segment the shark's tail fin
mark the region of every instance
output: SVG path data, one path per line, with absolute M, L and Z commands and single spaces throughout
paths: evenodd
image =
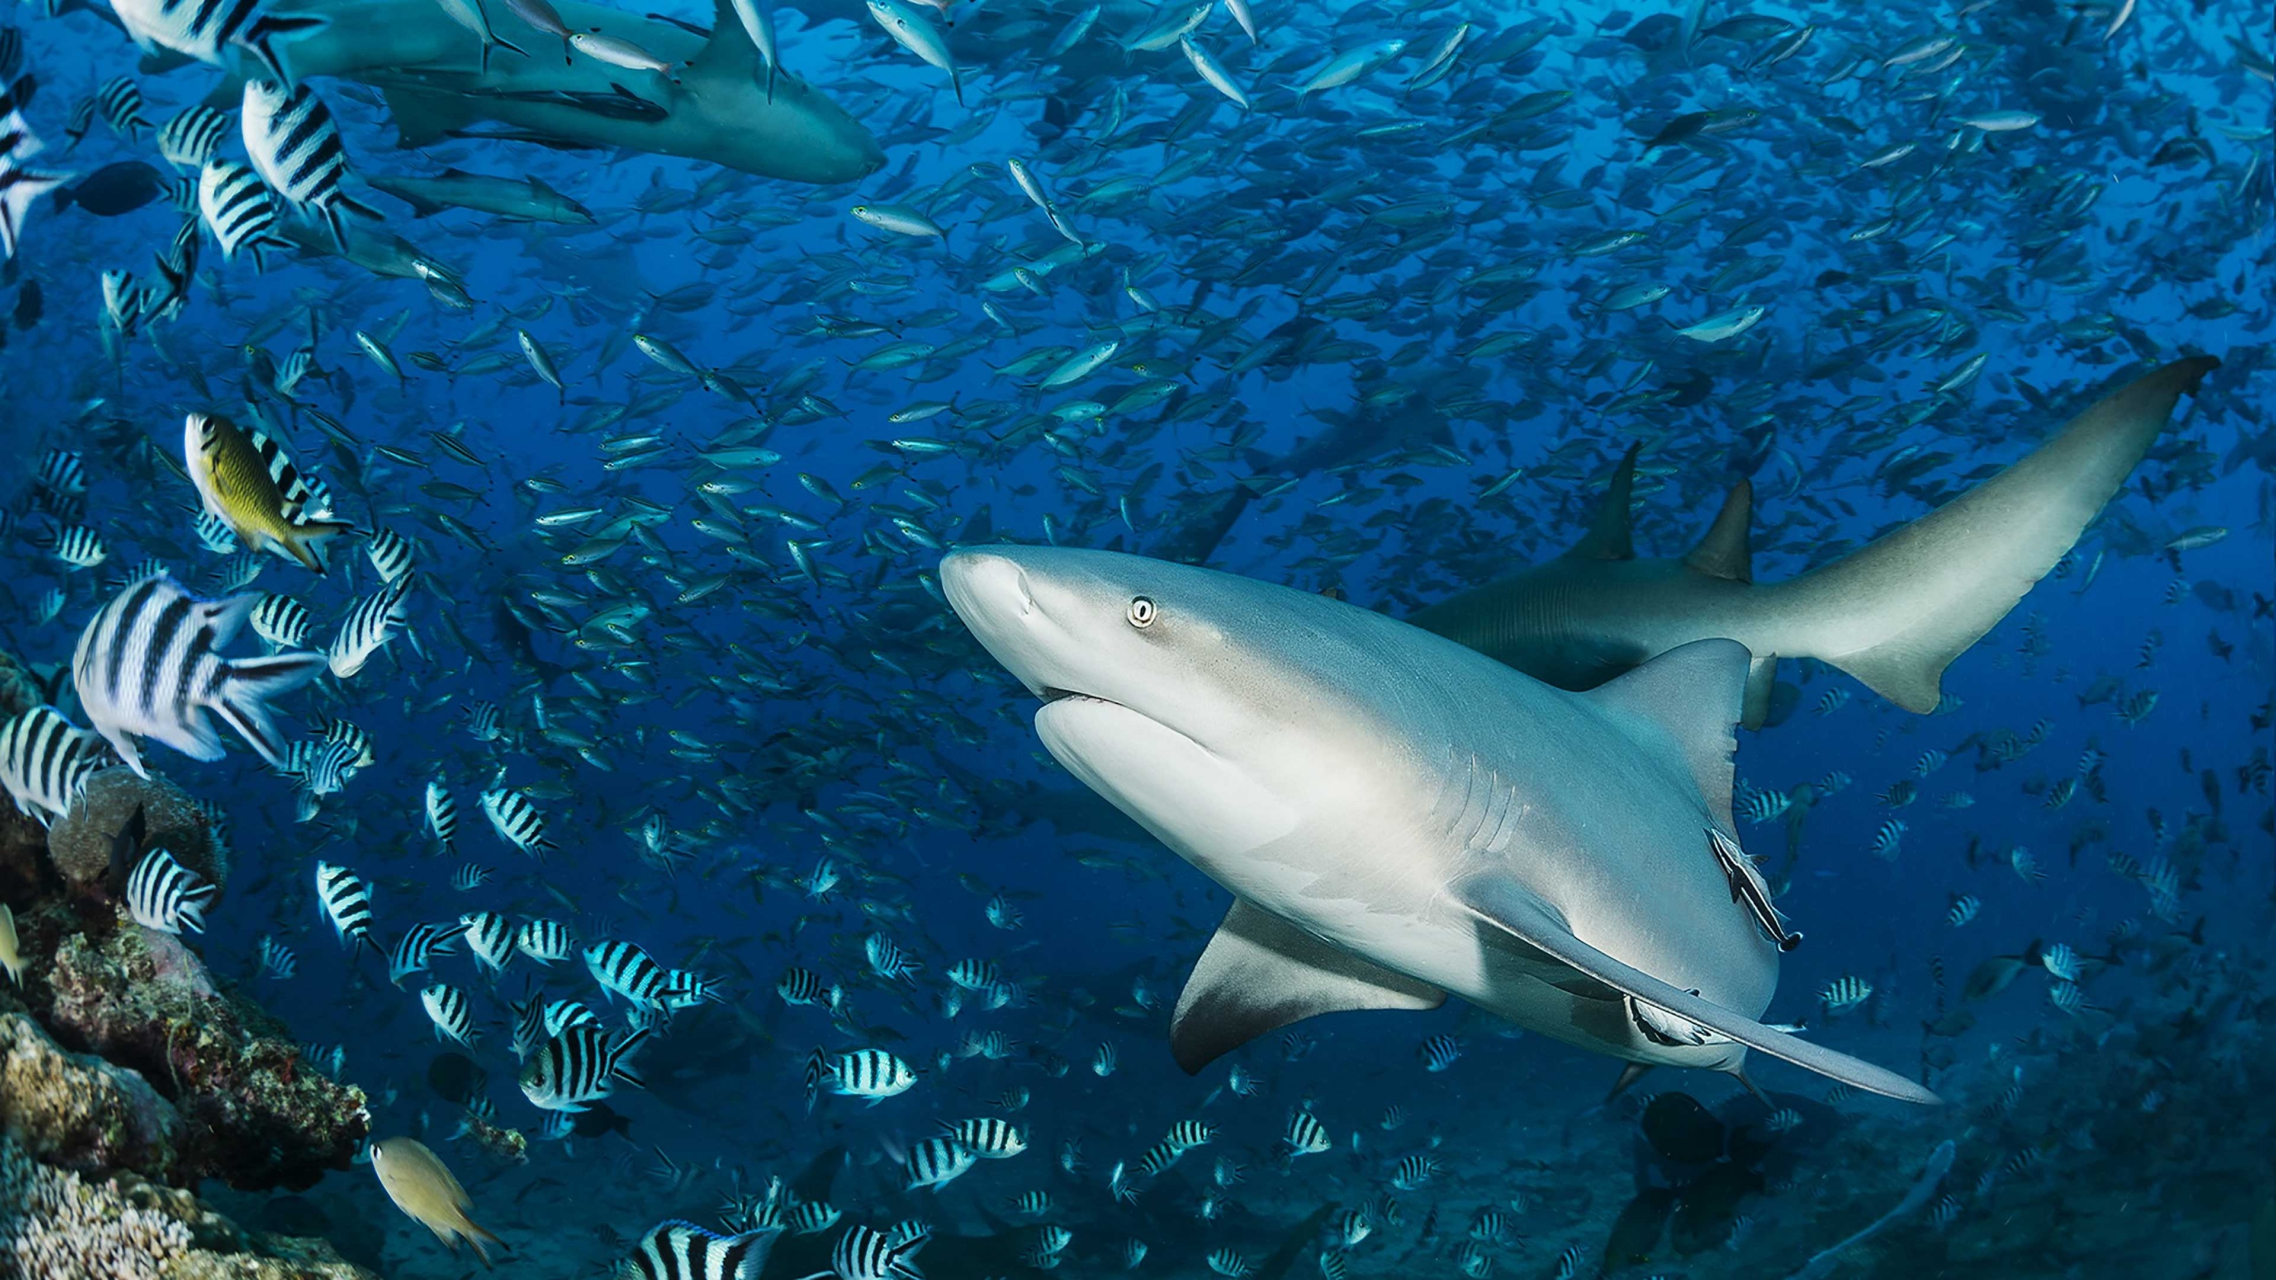
M 1949 663 L 1999 623 L 2030 588 L 2062 559 L 2145 454 L 2183 393 L 2192 391 L 2219 360 L 2193 356 L 2156 369 L 2104 397 L 2015 464 L 1955 500 L 1832 564 L 1764 590 L 1799 644 L 1781 657 L 1817 657 L 1849 673 L 1876 692 L 1915 714 L 1931 712 L 1941 700 L 1941 675 Z

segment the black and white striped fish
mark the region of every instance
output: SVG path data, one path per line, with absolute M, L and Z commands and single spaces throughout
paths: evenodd
M 261 250 L 266 246 L 284 243 L 271 234 L 279 218 L 272 192 L 252 166 L 231 159 L 209 158 L 199 172 L 197 192 L 198 207 L 203 223 L 219 244 L 225 260 L 230 260 L 241 247 L 251 250 L 257 268 L 262 267 Z
M 203 912 L 220 891 L 162 848 L 151 848 L 136 864 L 126 883 L 125 902 L 134 920 L 147 928 L 169 934 L 179 934 L 184 927 L 201 934 L 204 930 Z
M 127 33 L 146 53 L 166 49 L 238 74 L 247 72 L 233 55 L 239 50 L 252 54 L 269 77 L 282 81 L 290 81 L 277 45 L 289 37 L 323 28 L 329 20 L 313 14 L 269 15 L 258 0 L 114 0 L 110 7 Z
M 467 731 L 478 741 L 494 741 L 501 736 L 501 711 L 496 703 L 485 700 L 476 700 L 466 706 Z
M 831 1255 L 831 1270 L 843 1280 L 923 1280 L 914 1264 L 913 1256 L 921 1239 L 908 1245 L 898 1245 L 888 1236 L 862 1224 L 854 1224 L 834 1244 Z
M 585 950 L 584 957 L 589 973 L 612 998 L 620 995 L 633 1006 L 660 1007 L 669 987 L 669 972 L 636 944 L 619 941 L 597 942 Z
M 143 114 L 144 99 L 137 83 L 129 77 L 119 75 L 103 83 L 96 91 L 95 100 L 98 113 L 108 127 L 128 141 L 138 141 L 142 131 L 151 128 L 150 122 Z
M 377 650 L 389 642 L 407 620 L 404 598 L 410 580 L 406 578 L 389 584 L 378 592 L 358 601 L 343 621 L 326 655 L 333 675 L 345 679 L 358 673 Z
M 1000 1159 L 1018 1155 L 1028 1148 L 1028 1139 L 1024 1128 L 1000 1117 L 979 1117 L 960 1121 L 946 1127 L 947 1134 L 982 1158 Z
M 327 106 L 305 85 L 289 88 L 276 80 L 256 79 L 246 81 L 241 114 L 243 141 L 254 168 L 273 191 L 298 209 L 318 213 L 330 227 L 336 243 L 344 248 L 348 242 L 344 215 L 351 214 L 376 220 L 383 215 L 346 195 L 341 182 L 350 171 L 340 131 Z
M 425 817 L 428 829 L 437 839 L 443 852 L 447 854 L 451 852 L 458 823 L 458 808 L 454 797 L 443 783 L 438 780 L 427 782 L 424 800 Z
M 274 649 L 303 649 L 312 625 L 311 616 L 305 606 L 291 597 L 275 593 L 263 593 L 248 619 L 254 632 Z
M 951 1137 L 943 1135 L 925 1138 L 911 1145 L 905 1153 L 904 1165 L 908 1180 L 903 1189 L 913 1191 L 927 1186 L 936 1192 L 972 1168 L 979 1158 L 977 1154 Z
M 103 563 L 109 556 L 108 548 L 101 536 L 91 529 L 80 525 L 70 525 L 58 529 L 53 537 L 52 554 L 70 568 L 93 568 Z
M 56 447 L 44 450 L 33 477 L 34 484 L 44 493 L 65 495 L 84 494 L 89 486 L 82 453 Z
M 368 946 L 378 950 L 370 935 L 372 916 L 369 887 L 346 868 L 319 861 L 316 868 L 316 882 L 319 901 L 339 937 L 353 948 Z
M 157 143 L 161 156 L 171 164 L 194 173 L 200 171 L 215 157 L 232 124 L 227 114 L 214 108 L 199 104 L 190 107 L 175 115 L 158 132 Z
M 460 918 L 470 949 L 480 963 L 495 973 L 501 973 L 514 954 L 514 929 L 509 919 L 500 913 L 489 911 L 477 911 L 463 914 Z
M 787 1003 L 794 1005 L 813 1005 L 826 1003 L 835 1008 L 842 996 L 842 989 L 836 985 L 828 983 L 818 974 L 802 967 L 792 966 L 785 971 L 776 985 L 777 994 Z
M 1426 1070 L 1433 1073 L 1446 1071 L 1458 1060 L 1461 1051 L 1460 1044 L 1452 1035 L 1438 1034 L 1429 1037 L 1418 1047 L 1418 1054 Z
M 437 1038 L 451 1040 L 471 1048 L 475 1039 L 471 1003 L 464 991 L 444 983 L 435 983 L 421 990 L 421 1002 L 435 1027 Z
M 33 203 L 69 180 L 71 174 L 38 172 L 22 166 L 26 160 L 43 149 L 42 141 L 29 129 L 20 112 L 21 103 L 11 75 L 8 86 L 0 89 L 0 247 L 8 258 L 15 255 L 23 217 Z
M 225 752 L 211 721 L 215 716 L 231 726 L 273 768 L 283 767 L 286 745 L 270 719 L 268 700 L 309 681 L 323 668 L 321 654 L 293 651 L 262 657 L 225 658 L 217 651 L 239 632 L 261 597 L 249 593 L 220 600 L 200 600 L 165 576 L 124 591 L 98 611 L 81 634 L 73 662 L 74 683 L 89 722 L 139 775 L 147 778 L 135 737 L 150 737 L 198 760 L 219 760 Z
M 792 1203 L 784 1213 L 784 1224 L 793 1235 L 811 1235 L 827 1231 L 842 1218 L 842 1210 L 826 1202 L 815 1200 L 805 1200 Z
M 366 547 L 367 555 L 384 582 L 393 583 L 404 577 L 414 567 L 416 552 L 410 541 L 391 529 L 379 528 L 372 533 Z
M 1292 1112 L 1282 1138 L 1284 1154 L 1292 1159 L 1296 1156 L 1326 1152 L 1332 1148 L 1332 1141 L 1324 1125 L 1308 1110 L 1299 1109 Z
M 805 1075 L 807 1096 L 810 1111 L 820 1092 L 863 1098 L 871 1105 L 906 1091 L 916 1082 L 916 1075 L 908 1064 L 888 1051 L 872 1047 L 834 1054 L 817 1047 L 809 1057 Z
M 347 720 L 327 717 L 320 720 L 318 734 L 324 742 L 345 745 L 354 751 L 353 766 L 360 769 L 374 764 L 376 757 L 374 740 L 368 731 Z
M 404 978 L 426 969 L 436 956 L 455 955 L 454 940 L 465 932 L 465 925 L 454 921 L 448 924 L 419 923 L 411 927 L 398 942 L 389 956 L 390 981 L 400 987 Z
M 521 851 L 535 857 L 541 857 L 555 846 L 546 838 L 543 818 L 533 803 L 519 791 L 503 787 L 496 787 L 482 793 L 480 800 L 482 810 L 501 839 Z
M 631 1053 L 652 1033 L 637 1029 L 616 1040 L 600 1027 L 575 1026 L 548 1040 L 525 1066 L 518 1081 L 526 1097 L 540 1109 L 571 1112 L 587 1111 L 591 1103 L 608 1097 L 617 1081 L 645 1089 L 645 1084 L 625 1061 Z
M 294 742 L 281 772 L 296 781 L 301 789 L 311 796 L 320 797 L 339 793 L 356 770 L 356 750 L 347 744 L 317 740 Z
M 52 707 L 42 705 L 31 708 L 0 725 L 0 781 L 18 811 L 45 825 L 69 812 L 90 777 L 101 768 L 101 748 L 97 737 L 73 724 Z
M 545 966 L 568 959 L 575 943 L 567 927 L 554 920 L 540 918 L 527 921 L 517 933 L 515 940 L 516 950 Z
M 774 1242 L 783 1229 L 778 1225 L 728 1237 L 680 1220 L 665 1221 L 646 1234 L 633 1254 L 617 1270 L 622 1280 L 758 1280 Z

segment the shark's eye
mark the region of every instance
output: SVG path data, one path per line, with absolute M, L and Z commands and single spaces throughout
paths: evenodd
M 1131 601 L 1127 611 L 1127 619 L 1132 626 L 1141 629 L 1150 626 L 1157 616 L 1158 608 L 1150 598 L 1143 596 L 1135 596 Z

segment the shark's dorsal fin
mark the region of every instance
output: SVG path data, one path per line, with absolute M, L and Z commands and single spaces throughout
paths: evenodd
M 1728 834 L 1736 836 L 1732 807 L 1736 744 L 1732 726 L 1740 722 L 1751 660 L 1748 649 L 1736 641 L 1718 638 L 1690 642 L 1660 655 L 1582 696 L 1642 727 L 1631 731 L 1664 735 L 1690 771 L 1713 819 Z
M 742 74 L 756 79 L 760 71 L 759 52 L 728 0 L 714 0 L 714 20 L 708 41 L 688 64 L 689 76 L 704 72 L 716 72 L 723 75 Z
M 1683 561 L 1687 567 L 1706 576 L 1751 584 L 1750 526 L 1753 497 L 1751 480 L 1742 478 L 1730 491 L 1722 508 L 1699 543 Z
M 1936 1104 L 1942 1101 L 1933 1092 L 1899 1074 L 1778 1030 L 1642 972 L 1580 940 L 1528 888 L 1504 871 L 1496 869 L 1477 873 L 1450 886 L 1453 897 L 1486 924 L 1503 931 L 1600 982 L 1634 998 L 1755 1049 L 1867 1091 L 1910 1102 Z
M 1625 560 L 1634 558 L 1631 512 L 1635 465 L 1640 445 L 1632 443 L 1616 468 L 1587 534 L 1567 554 L 1574 559 Z
M 1447 993 L 1338 950 L 1247 901 L 1236 901 L 1194 967 L 1172 1017 L 1171 1044 L 1176 1062 L 1191 1075 L 1217 1057 L 1259 1036 L 1319 1014 L 1368 1009 L 1429 1010 L 1443 1004 Z

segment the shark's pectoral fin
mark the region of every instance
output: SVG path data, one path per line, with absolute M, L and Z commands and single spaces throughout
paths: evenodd
M 1172 1016 L 1171 1041 L 1175 1061 L 1190 1074 L 1249 1040 L 1318 1014 L 1369 1009 L 1427 1010 L 1439 1007 L 1447 997 L 1445 992 L 1339 950 L 1252 904 L 1237 900 L 1194 967 Z
M 1634 998 L 1762 1052 L 1867 1091 L 1909 1102 L 1939 1104 L 1941 1099 L 1921 1085 L 1885 1069 L 1769 1027 L 1627 965 L 1579 939 L 1528 890 L 1505 875 L 1477 875 L 1452 886 L 1453 897 L 1482 920 L 1583 973 Z
M 1774 656 L 1757 663 L 1743 644 L 1727 639 L 1698 640 L 1667 651 L 1584 695 L 1600 706 L 1665 735 L 1690 771 L 1711 815 L 1724 831 L 1736 835 L 1731 802 L 1735 778 L 1733 725 L 1740 723 L 1755 666 L 1776 669 Z

